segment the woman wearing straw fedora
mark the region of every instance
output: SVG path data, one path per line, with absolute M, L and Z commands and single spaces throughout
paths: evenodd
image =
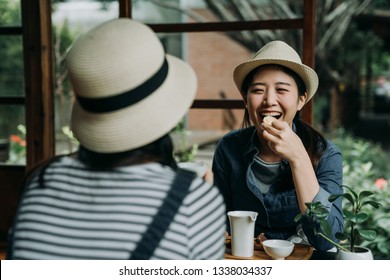
M 245 115 L 242 129 L 230 132 L 221 139 L 216 148 L 213 163 L 214 183 L 222 191 L 228 211 L 237 210 L 245 210 L 258 212 L 255 228 L 255 235 L 262 238 L 287 239 L 294 237 L 298 231 L 304 232 L 309 242 L 320 251 L 331 249 L 332 245 L 320 237 L 315 236 L 307 220 L 303 220 L 300 225 L 294 222 L 294 216 L 306 210 L 306 202 L 320 201 L 331 211 L 328 218 L 334 234 L 343 229 L 343 218 L 340 199 L 330 204 L 328 195 L 342 193 L 342 157 L 339 149 L 308 124 L 301 119 L 300 110 L 314 95 L 318 86 L 318 77 L 314 70 L 303 64 L 295 50 L 282 41 L 272 41 L 259 50 L 252 60 L 247 61 L 237 66 L 234 71 L 234 81 L 242 96 L 245 106 Z
M 13 259 L 222 259 L 224 255 L 224 217 L 225 209 L 222 196 L 218 190 L 191 172 L 178 169 L 173 156 L 173 148 L 169 133 L 183 117 L 193 102 L 197 83 L 195 73 L 189 65 L 180 60 L 165 53 L 163 47 L 155 33 L 144 24 L 123 18 L 109 21 L 97 26 L 76 40 L 67 56 L 67 66 L 76 97 L 71 118 L 72 129 L 80 144 L 80 150 L 74 155 L 58 157 L 35 170 L 27 181 L 10 237 L 8 258 Z

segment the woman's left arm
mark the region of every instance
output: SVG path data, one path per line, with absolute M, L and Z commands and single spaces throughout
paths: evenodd
M 332 202 L 328 202 L 328 197 L 333 194 L 339 194 L 343 193 L 342 182 L 342 156 L 340 150 L 333 144 L 329 143 L 327 148 L 316 169 L 316 175 L 320 186 L 320 190 L 313 200 L 313 202 L 319 201 L 328 209 L 329 214 L 327 219 L 332 229 L 332 236 L 329 237 L 334 241 L 339 242 L 335 236 L 335 233 L 343 231 L 344 221 L 342 209 L 342 201 L 341 197 Z M 308 219 L 303 219 L 302 222 L 303 229 L 310 243 L 319 250 L 324 251 L 333 247 L 334 246 L 321 237 L 315 235 L 312 229 L 313 225 Z
M 286 122 L 280 121 L 274 121 L 272 125 L 263 124 L 264 129 L 263 134 L 264 138 L 268 140 L 268 144 L 271 149 L 280 156 L 289 162 L 297 195 L 298 205 L 302 214 L 307 209 L 305 202 L 312 202 L 313 200 L 320 190 L 320 187 L 310 159 L 302 142 L 298 135 L 294 133 L 290 126 Z
M 306 208 L 305 202 L 311 202 L 320 201 L 329 211 L 328 221 L 331 226 L 333 234 L 331 238 L 335 241 L 337 241 L 334 235 L 337 232 L 341 232 L 343 228 L 342 202 L 340 198 L 332 203 L 328 201 L 328 197 L 333 194 L 340 194 L 343 192 L 342 185 L 342 156 L 340 150 L 334 145 L 329 143 L 327 149 L 318 164 L 315 171 L 309 157 L 300 138 L 296 135 L 286 123 L 274 121 L 272 127 L 268 127 L 264 125 L 266 129 L 263 135 L 269 142 L 270 147 L 281 156 L 289 161 L 296 190 L 300 211 L 304 212 Z M 307 221 L 302 223 L 304 231 L 311 244 L 319 250 L 327 250 L 333 246 L 324 239 L 314 235 Z

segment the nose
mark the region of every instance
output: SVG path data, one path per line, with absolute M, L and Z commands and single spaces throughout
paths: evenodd
M 271 106 L 276 104 L 277 102 L 277 98 L 275 90 L 272 90 L 271 89 L 267 90 L 267 91 L 263 101 L 264 105 Z

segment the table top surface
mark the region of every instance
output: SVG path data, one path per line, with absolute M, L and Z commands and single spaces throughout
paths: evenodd
M 231 259 L 254 260 L 272 260 L 272 258 L 266 254 L 261 244 L 257 243 L 258 242 L 254 241 L 254 254 L 253 256 L 248 258 L 242 257 L 233 256 L 231 253 L 230 239 L 226 239 L 226 249 L 224 258 L 227 259 Z M 313 247 L 311 246 L 300 244 L 295 244 L 293 252 L 287 257 L 284 259 L 289 260 L 309 260 L 313 253 Z

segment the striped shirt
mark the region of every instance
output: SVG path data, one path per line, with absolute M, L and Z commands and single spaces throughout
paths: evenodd
M 69 157 L 63 157 L 47 166 L 44 175 L 43 187 L 39 183 L 39 176 L 35 175 L 26 187 L 19 206 L 9 244 L 9 259 L 128 259 L 151 222 L 171 186 L 176 173 L 169 167 L 156 163 L 151 163 L 117 168 L 111 171 L 96 171 L 90 169 L 77 160 Z M 225 207 L 219 190 L 197 177 L 192 183 L 188 193 L 165 234 L 150 259 L 222 259 L 224 254 Z

